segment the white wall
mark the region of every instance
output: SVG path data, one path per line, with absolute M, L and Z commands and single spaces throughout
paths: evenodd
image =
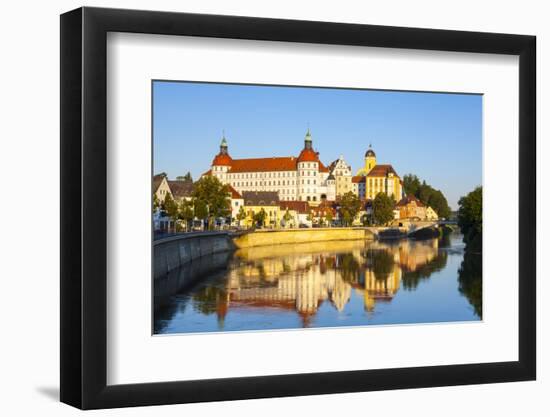
M 13 210 L 4 200 L 0 207 L 2 221 L 0 275 L 3 281 L 0 306 L 2 340 L 0 360 L 2 400 L 0 406 L 3 415 L 77 415 L 74 409 L 58 403 L 58 314 L 59 294 L 58 285 L 59 135 L 59 14 L 83 4 L 77 1 L 62 0 L 55 2 L 5 2 L 2 9 L 1 41 L 2 45 L 1 88 L 2 112 L 0 176 L 4 191 L 17 179 L 23 186 L 16 200 L 20 202 L 26 193 L 34 197 L 18 209 L 18 218 L 41 219 L 34 224 L 21 224 L 11 221 Z M 541 117 L 550 96 L 548 77 L 550 53 L 550 28 L 544 8 L 545 2 L 526 0 L 519 2 L 466 0 L 455 2 L 401 0 L 388 2 L 310 1 L 281 0 L 266 2 L 240 0 L 138 1 L 89 1 L 85 4 L 92 6 L 118 7 L 335 21 L 391 25 L 534 34 L 538 36 L 538 74 L 539 208 L 550 205 L 548 189 L 542 194 L 544 180 L 549 181 L 550 168 L 541 168 L 540 162 L 550 157 L 549 145 L 539 139 L 548 135 L 549 122 Z M 539 261 L 539 381 L 535 382 L 293 398 L 132 409 L 100 412 L 93 415 L 176 415 L 198 413 L 202 415 L 305 415 L 332 416 L 342 413 L 367 413 L 371 415 L 452 416 L 479 415 L 548 415 L 547 393 L 550 389 L 548 359 L 550 326 L 545 323 L 549 316 L 549 302 L 544 303 L 541 295 L 549 293 L 548 275 Z M 27 262 L 25 234 L 29 232 L 38 233 L 41 249 L 32 263 Z M 539 257 L 549 249 L 549 221 L 539 218 Z M 358 367 L 369 350 L 357 351 Z

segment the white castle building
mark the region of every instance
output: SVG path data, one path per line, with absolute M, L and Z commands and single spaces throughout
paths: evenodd
M 246 191 L 269 191 L 278 192 L 280 201 L 307 201 L 314 206 L 325 200 L 334 201 L 337 195 L 337 176 L 333 174 L 340 173 L 340 169 L 331 171 L 319 160 L 319 153 L 313 149 L 311 135 L 308 128 L 304 142 L 304 147 L 298 156 L 238 159 L 234 159 L 229 155 L 227 141 L 223 136 L 219 152 L 214 158 L 210 170 L 202 175 L 214 175 L 224 184 L 229 184 L 239 193 Z M 348 174 L 350 179 L 351 188 L 351 175 Z

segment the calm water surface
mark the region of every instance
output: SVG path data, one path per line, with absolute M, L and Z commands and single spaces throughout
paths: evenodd
M 158 334 L 175 333 L 278 329 L 460 321 L 481 320 L 481 255 L 465 253 L 461 234 L 452 234 L 444 238 L 419 241 L 403 240 L 392 242 L 339 241 L 251 248 L 196 261 L 155 284 L 154 332 Z M 197 278 L 197 284 L 183 291 L 178 290 L 184 276 Z

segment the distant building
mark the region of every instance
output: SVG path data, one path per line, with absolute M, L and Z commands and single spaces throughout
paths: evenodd
M 335 194 L 336 198 L 340 197 L 349 192 L 353 192 L 352 179 L 352 172 L 351 165 L 347 164 L 342 155 L 337 160 L 333 161 L 329 166 L 329 170 L 331 175 L 335 178 Z
M 438 215 L 432 207 L 428 206 L 426 209 L 426 220 L 434 221 L 438 220 Z
M 366 176 L 357 175 L 352 177 L 352 185 L 354 194 L 356 194 L 360 199 L 364 200 L 366 197 Z
M 357 172 L 356 177 L 363 177 L 363 179 L 357 178 L 353 181 L 357 188 L 357 194 L 361 198 L 370 199 L 374 199 L 378 193 L 382 192 L 393 198 L 395 202 L 401 201 L 403 190 L 402 180 L 394 169 L 391 164 L 377 164 L 376 155 L 370 146 L 365 155 L 365 165 Z M 364 190 L 364 196 L 361 197 L 362 190 Z
M 168 180 L 166 174 L 162 173 L 153 176 L 153 180 L 152 184 L 153 188 L 153 194 L 156 195 L 159 202 L 164 202 L 167 194 L 172 194 L 169 185 Z
M 266 213 L 266 217 L 264 221 L 264 225 L 274 227 L 279 224 L 281 218 L 279 206 L 280 201 L 277 192 L 261 191 L 243 191 L 242 196 L 244 203 L 244 207 L 247 217 L 245 221 L 247 226 L 252 226 L 255 224 L 254 219 L 254 215 L 258 213 L 263 209 Z
M 426 219 L 426 206 L 419 200 L 413 195 L 408 195 L 402 198 L 396 205 L 399 210 L 400 219 L 415 219 L 417 218 L 422 220 Z
M 189 202 L 192 198 L 192 194 L 194 189 L 194 183 L 190 180 L 168 180 L 167 182 L 173 198 L 176 202 L 180 203 L 185 200 Z
M 281 201 L 279 205 L 282 222 L 285 227 L 298 227 L 302 225 L 312 226 L 311 220 L 308 219 L 310 215 L 311 209 L 309 203 L 306 201 Z M 288 222 L 289 224 L 283 219 L 287 211 L 292 218 Z
M 230 202 L 231 208 L 231 216 L 233 224 L 239 224 L 239 221 L 237 219 L 238 214 L 242 207 L 244 211 L 244 200 L 242 195 L 236 191 L 233 187 L 229 185 Z
M 219 152 L 214 158 L 211 165 L 211 169 L 202 175 L 214 175 L 224 184 L 230 184 L 238 193 L 250 192 L 277 192 L 281 201 L 306 201 L 313 205 L 317 205 L 323 200 L 334 200 L 339 182 L 338 177 L 334 171 L 331 176 L 329 170 L 319 158 L 319 153 L 314 150 L 312 143 L 312 136 L 308 129 L 305 136 L 303 148 L 298 156 L 238 159 L 234 159 L 229 155 L 227 140 L 223 136 Z M 349 177 L 351 182 L 351 167 Z M 335 172 L 340 173 L 340 168 Z M 349 188 L 351 192 L 351 183 Z

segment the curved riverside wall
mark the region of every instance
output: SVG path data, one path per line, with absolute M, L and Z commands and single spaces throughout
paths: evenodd
M 227 232 L 203 232 L 199 233 L 191 233 L 183 235 L 178 235 L 157 240 L 153 244 L 154 274 L 154 279 L 165 277 L 171 272 L 198 258 L 208 256 L 233 250 L 235 247 L 230 236 Z
M 271 230 L 260 230 L 242 235 L 234 238 L 233 242 L 237 248 L 244 248 L 270 245 L 306 243 L 327 241 L 346 240 L 373 240 L 375 236 L 371 230 L 359 228 L 316 228 L 312 229 Z

